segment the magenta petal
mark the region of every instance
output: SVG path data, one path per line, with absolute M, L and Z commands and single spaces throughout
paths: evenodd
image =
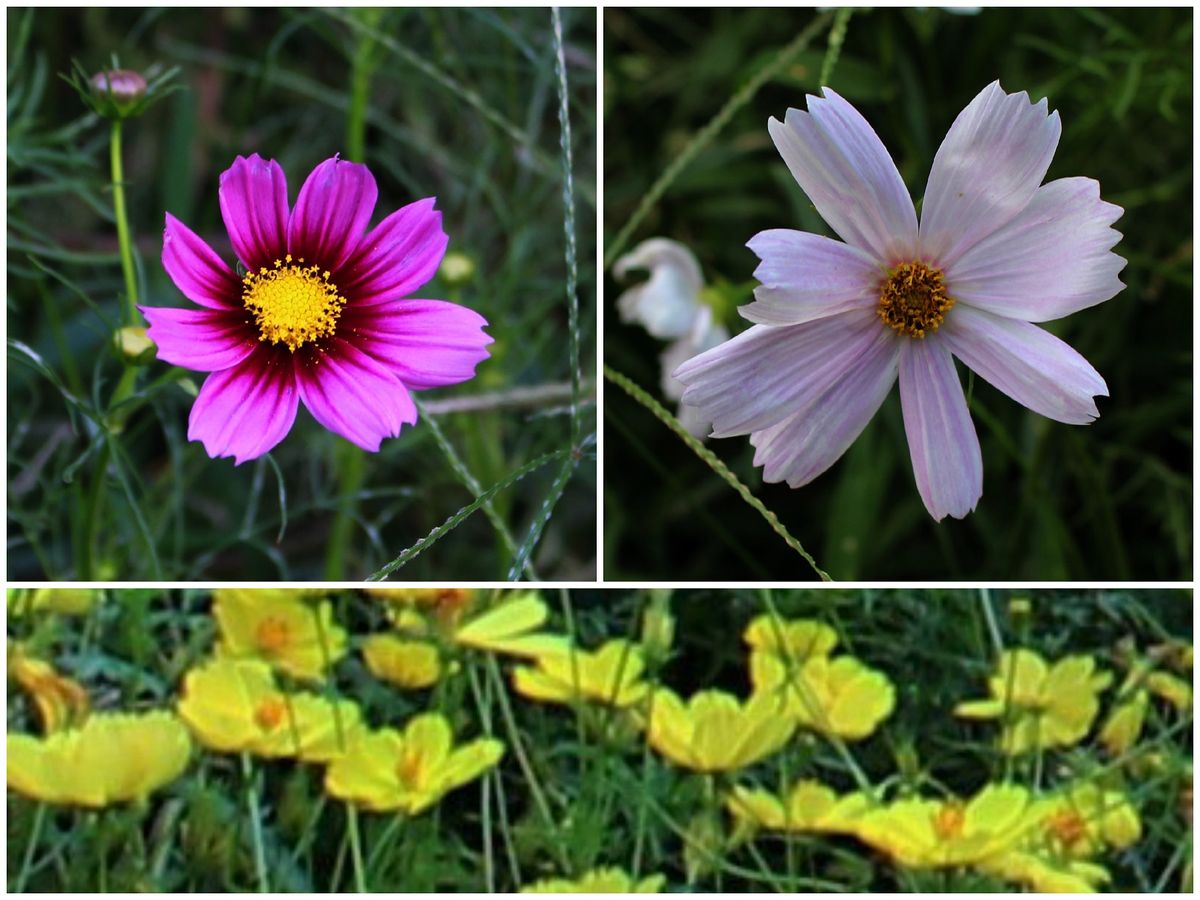
M 985 380 L 1027 408 L 1055 420 L 1070 424 L 1088 424 L 1100 415 L 1092 397 L 1109 395 L 1102 377 L 1082 356 L 1067 344 L 1036 325 L 995 315 L 965 305 L 953 310 L 940 329 L 953 353 Z
M 334 157 L 319 164 L 310 174 L 302 186 L 288 225 L 288 249 L 291 254 L 325 270 L 336 271 L 350 258 L 357 248 L 369 221 L 377 199 L 376 182 L 366 166 Z
M 296 355 L 295 364 L 296 377 L 304 404 L 322 425 L 364 449 L 377 452 L 382 438 L 398 436 L 402 425 L 415 423 L 417 416 L 415 405 L 405 386 L 382 364 L 340 338 L 334 338 L 325 345 L 325 350 Z
M 357 346 L 392 370 L 409 389 L 420 390 L 458 383 L 474 377 L 476 366 L 489 355 L 485 347 L 494 340 L 481 330 L 488 324 L 483 317 L 468 308 L 444 301 L 411 299 L 381 303 L 365 307 L 348 307 L 343 314 L 343 334 L 351 334 Z
M 259 347 L 259 342 L 245 312 L 240 310 L 225 311 L 221 310 L 138 307 L 149 323 L 147 335 L 157 346 L 157 358 L 171 364 L 198 371 L 217 371 L 238 365 Z
M 685 362 L 672 375 L 685 385 L 681 402 L 695 408 L 713 423 L 713 437 L 724 437 L 764 430 L 810 405 L 850 369 L 882 333 L 894 334 L 880 323 L 873 310 L 856 310 L 793 326 L 755 326 L 720 345 Z
M 390 215 L 363 237 L 353 257 L 338 274 L 338 284 L 342 293 L 356 304 L 378 303 L 407 296 L 429 281 L 437 271 L 446 250 L 448 238 L 443 230 L 441 213 L 434 210 L 435 198 L 427 198 L 410 204 Z
M 240 305 L 241 282 L 234 273 L 204 241 L 168 212 L 165 217 L 165 225 L 161 261 L 168 275 L 184 295 L 197 304 L 212 309 L 227 309 Z
M 879 327 L 871 333 L 869 344 L 842 376 L 808 406 L 774 426 L 751 435 L 751 442 L 756 448 L 754 464 L 763 466 L 763 477 L 766 482 L 786 481 L 790 487 L 797 488 L 812 481 L 834 464 L 854 442 L 885 400 L 896 380 L 901 342 L 890 329 Z
M 856 109 L 829 88 L 824 88 L 824 98 L 808 96 L 808 112 L 789 108 L 783 123 L 773 118 L 768 123 L 769 133 L 793 176 L 825 220 L 843 240 L 889 265 L 911 257 L 917 245 L 918 225 L 912 200 L 894 163 L 879 137 Z
M 211 458 L 233 456 L 237 465 L 266 453 L 282 440 L 293 424 L 298 406 L 298 397 L 288 353 L 264 348 L 236 366 L 212 373 L 205 381 L 193 406 L 189 418 L 188 439 L 201 441 Z
M 1123 209 L 1100 199 L 1098 182 L 1090 178 L 1075 177 L 1056 180 L 1040 187 L 1024 210 L 1004 227 L 985 238 L 956 260 L 946 273 L 949 290 L 958 301 L 1004 316 L 1036 322 L 1054 320 L 1110 299 L 1124 287 L 1118 276 L 1126 261 L 1111 250 L 1122 236 L 1110 226 L 1121 216 Z
M 756 302 L 740 307 L 739 314 L 753 322 L 770 325 L 793 325 L 850 310 L 874 305 L 879 299 L 879 285 L 884 273 L 870 255 L 847 244 L 814 234 L 785 229 L 761 231 L 746 245 L 762 260 L 754 274 L 761 284 L 754 292 Z
M 947 515 L 961 519 L 974 509 L 982 493 L 982 464 L 980 447 L 949 348 L 939 334 L 902 342 L 899 377 L 903 416 L 917 487 L 927 510 L 938 522 Z
M 235 252 L 245 267 L 251 270 L 269 267 L 286 253 L 288 213 L 286 175 L 276 161 L 263 159 L 256 153 L 247 158 L 238 156 L 230 167 L 219 176 L 219 204 L 223 219 Z
M 935 155 L 923 201 L 920 228 L 920 248 L 922 256 L 946 269 L 963 253 L 1014 218 L 1029 203 L 1049 167 L 1061 133 L 1061 125 L 1057 111 L 1047 115 L 1047 100 L 1032 104 L 1026 92 L 1006 94 L 997 82 L 991 83 L 957 117 Z

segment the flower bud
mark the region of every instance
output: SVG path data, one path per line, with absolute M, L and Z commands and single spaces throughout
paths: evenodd
M 451 286 L 465 285 L 473 280 L 476 268 L 475 263 L 470 256 L 460 251 L 451 251 L 444 256 L 439 273 L 445 282 Z
M 99 72 L 92 76 L 89 82 L 94 95 L 112 102 L 120 112 L 128 110 L 147 94 L 147 83 L 144 77 L 136 71 L 124 69 L 116 69 Z
M 118 329 L 114 334 L 114 344 L 117 350 L 131 362 L 153 360 L 154 343 L 147 335 L 147 328 L 128 326 Z

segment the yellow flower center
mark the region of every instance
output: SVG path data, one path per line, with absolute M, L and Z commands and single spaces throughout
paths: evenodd
M 403 750 L 396 768 L 397 775 L 402 783 L 412 788 L 418 787 L 422 780 L 424 772 L 424 761 L 419 749 L 410 747 Z
M 296 260 L 289 253 L 284 260 L 274 260 L 274 269 L 263 266 L 258 272 L 248 272 L 243 278 L 243 304 L 254 316 L 260 332 L 259 340 L 285 344 L 293 352 L 302 345 L 333 334 L 345 300 L 329 280 L 330 273 L 315 265 L 305 267 L 303 258 Z
M 900 334 L 918 338 L 937 331 L 946 314 L 955 305 L 955 300 L 947 295 L 942 271 L 918 261 L 901 264 L 893 270 L 881 287 L 878 314 L 885 323 Z
M 260 649 L 267 654 L 278 653 L 288 646 L 291 636 L 290 624 L 280 616 L 266 616 L 258 625 L 255 632 L 256 641 Z
M 1064 847 L 1071 848 L 1079 842 L 1086 836 L 1087 828 L 1085 820 L 1075 810 L 1062 810 L 1051 814 L 1045 822 L 1049 830 L 1061 843 Z
M 276 696 L 264 699 L 258 706 L 255 712 L 255 722 L 265 731 L 271 731 L 279 727 L 287 716 L 287 705 L 282 698 Z
M 933 823 L 934 831 L 941 840 L 953 840 L 961 835 L 965 824 L 965 812 L 963 807 L 960 803 L 950 802 L 943 805 L 934 816 Z

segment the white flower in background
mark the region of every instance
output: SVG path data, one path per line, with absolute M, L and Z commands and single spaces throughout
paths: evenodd
M 673 341 L 660 356 L 662 393 L 668 400 L 679 401 L 685 386 L 671 375 L 673 371 L 689 359 L 728 340 L 729 332 L 719 323 L 714 323 L 711 307 L 701 299 L 704 283 L 700 267 L 693 253 L 684 244 L 665 238 L 650 238 L 617 260 L 613 267 L 614 277 L 623 280 L 632 269 L 647 269 L 651 273 L 648 280 L 625 291 L 616 301 L 622 322 L 641 325 L 655 338 Z M 698 437 L 707 437 L 713 423 L 694 407 L 679 405 L 677 416 L 688 432 Z

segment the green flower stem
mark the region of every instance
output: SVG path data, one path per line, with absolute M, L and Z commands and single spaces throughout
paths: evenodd
M 348 833 L 355 884 L 355 890 L 359 893 L 368 893 L 366 881 L 358 823 L 357 810 L 352 803 L 346 802 Z
M 122 160 L 122 120 L 118 118 L 112 121 L 110 143 L 110 156 L 114 215 L 116 220 L 121 262 L 125 281 L 127 314 L 128 325 L 136 327 L 143 323 L 137 310 L 138 300 L 137 282 L 133 256 L 133 250 L 125 202 L 125 185 Z
M 29 875 L 32 869 L 33 860 L 40 837 L 46 813 L 46 803 L 39 803 L 35 815 L 31 830 L 30 836 L 22 862 L 21 868 L 14 885 L 14 893 L 23 893 Z
M 358 495 L 365 480 L 365 452 L 360 448 L 347 442 L 337 447 L 338 486 L 339 496 L 337 511 L 332 525 L 325 565 L 325 579 L 332 581 L 343 580 L 345 576 L 346 560 L 350 539 L 354 529 Z
M 261 813 L 254 778 L 253 766 L 248 752 L 243 752 L 241 756 L 242 768 L 247 795 L 248 808 L 252 832 L 259 893 L 270 893 L 267 871 L 261 819 Z
M 676 418 L 644 390 L 623 374 L 605 365 L 604 376 L 623 390 L 633 399 L 643 406 L 675 433 L 688 447 L 765 519 L 772 529 L 809 564 L 822 581 L 832 581 L 831 577 L 819 567 L 815 560 L 790 533 L 774 513 L 765 506 L 716 455 L 686 430 Z
M 362 31 L 357 34 L 357 41 L 351 63 L 351 75 L 349 105 L 347 114 L 345 152 L 347 158 L 356 163 L 365 163 L 365 137 L 372 65 L 371 52 L 375 43 L 373 31 Z

